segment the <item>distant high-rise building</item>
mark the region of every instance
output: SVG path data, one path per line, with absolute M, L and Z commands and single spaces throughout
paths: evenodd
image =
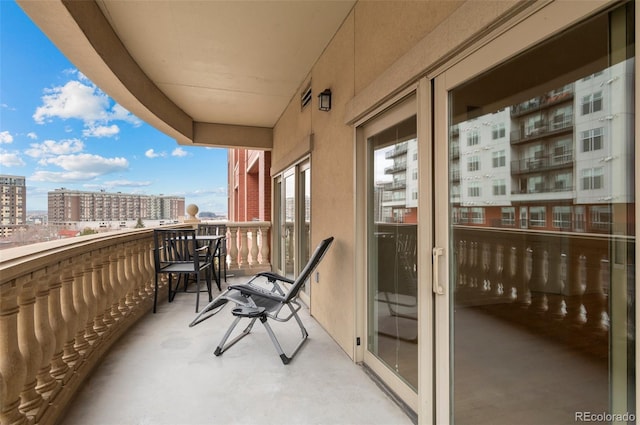
M 24 176 L 0 175 L 0 191 L 1 195 L 0 202 L 0 237 L 6 237 L 11 235 L 15 229 L 26 226 L 26 180 Z
M 48 193 L 48 218 L 50 224 L 66 224 L 76 222 L 109 221 L 128 221 L 140 219 L 147 220 L 175 220 L 185 213 L 185 197 L 145 195 L 101 192 L 94 192 L 71 190 L 62 188 Z

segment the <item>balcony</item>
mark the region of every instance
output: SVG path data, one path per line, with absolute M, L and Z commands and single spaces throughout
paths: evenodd
M 543 138 L 573 132 L 573 117 L 563 117 L 563 120 L 550 122 L 544 121 L 539 121 L 532 127 L 526 129 L 523 125 L 511 131 L 510 136 L 510 143 L 513 145 L 529 142 Z
M 531 157 L 512 161 L 511 164 L 511 174 L 514 175 L 520 174 L 540 172 L 573 167 L 573 151 L 564 151 L 564 153 L 560 155 Z
M 186 326 L 194 316 L 192 294 L 179 294 L 173 304 L 161 303 L 157 315 L 150 314 L 154 290 L 153 245 L 151 228 L 87 236 L 27 246 L 4 251 L 0 271 L 0 374 L 2 378 L 0 424 L 52 424 L 60 422 L 67 410 L 68 423 L 155 423 L 254 422 L 261 421 L 302 423 L 308 421 L 330 423 L 411 423 L 410 419 L 340 349 L 311 317 L 304 318 L 312 336 L 311 342 L 289 367 L 282 366 L 264 331 L 256 327 L 254 336 L 220 358 L 215 358 L 212 353 L 231 316 L 219 315 L 194 328 Z M 229 223 L 228 252 L 235 261 L 229 261 L 230 270 L 250 274 L 261 267 L 267 267 L 269 256 L 264 250 L 268 227 L 260 228 L 264 223 Z M 285 402 L 289 409 L 273 409 L 274 400 Z M 161 282 L 160 300 L 166 300 L 166 282 Z

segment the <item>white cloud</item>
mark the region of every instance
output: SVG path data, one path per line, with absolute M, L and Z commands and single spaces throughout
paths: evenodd
M 27 135 L 27 137 L 33 140 L 37 140 L 38 138 L 37 134 L 34 132 L 29 132 Z
M 110 158 L 106 158 L 98 155 L 88 154 L 78 154 L 76 155 L 62 155 L 47 159 L 45 163 L 56 165 L 70 172 L 83 173 L 89 176 L 95 177 L 101 175 L 128 170 L 129 162 L 124 158 L 120 157 Z
M 41 171 L 36 171 L 29 179 L 33 181 L 50 182 L 60 183 L 71 182 L 79 182 L 88 180 L 97 177 L 97 175 L 89 173 L 71 172 L 63 172 Z
M 4 167 L 18 167 L 26 165 L 24 161 L 20 158 L 19 154 L 15 153 L 4 152 L 0 152 L 0 164 Z
M 33 115 L 34 120 L 41 125 L 56 118 L 63 119 L 77 119 L 82 121 L 86 127 L 83 133 L 85 137 L 111 137 L 119 133 L 119 128 L 115 124 L 109 125 L 111 121 L 125 121 L 137 127 L 144 123 L 119 104 L 115 103 L 103 92 L 83 75 L 76 70 L 67 70 L 67 75 L 74 75 L 79 79 L 68 81 L 65 85 L 46 89 L 42 98 L 42 105 L 38 107 Z
M 63 155 L 81 152 L 84 148 L 83 142 L 77 139 L 68 139 L 57 142 L 53 140 L 47 140 L 42 143 L 33 143 L 29 149 L 25 150 L 25 154 L 33 158 L 45 158 L 56 155 Z
M 95 126 L 91 125 L 83 130 L 83 135 L 86 137 L 111 137 L 117 135 L 120 131 L 119 126 L 113 124 L 109 126 Z
M 174 149 L 171 155 L 175 157 L 183 157 L 188 155 L 188 153 L 183 149 L 179 147 L 175 149 Z
M 151 148 L 146 151 L 144 155 L 148 158 L 166 157 L 166 153 L 162 152 L 158 153 L 159 152 L 155 152 L 155 150 Z
M 109 106 L 109 98 L 105 95 L 97 91 L 95 87 L 83 84 L 78 81 L 69 81 L 64 86 L 60 86 L 45 90 L 45 95 L 42 97 L 43 105 L 37 108 L 33 116 L 34 120 L 41 125 L 52 118 L 56 118 L 67 119 L 72 118 L 79 119 L 87 123 L 92 123 L 98 121 L 103 121 L 107 119 L 107 109 Z
M 153 183 L 149 181 L 141 181 L 119 180 L 114 180 L 112 181 L 108 181 L 104 182 L 104 186 L 109 187 L 145 187 L 149 186 Z
M 1 132 L 0 133 L 0 144 L 6 143 L 7 144 L 12 143 L 13 141 L 13 136 L 7 131 L 3 131 Z
M 112 109 L 111 119 L 116 120 L 120 120 L 128 122 L 132 124 L 137 127 L 141 126 L 144 122 L 138 118 L 123 107 L 119 104 L 116 103 Z

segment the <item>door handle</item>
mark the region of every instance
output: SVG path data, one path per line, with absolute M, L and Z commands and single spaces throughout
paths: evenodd
M 433 273 L 432 282 L 433 292 L 438 295 L 444 295 L 445 291 L 444 287 L 439 284 L 439 262 L 440 258 L 444 253 L 444 248 L 438 247 L 434 247 L 432 251 L 433 263 Z

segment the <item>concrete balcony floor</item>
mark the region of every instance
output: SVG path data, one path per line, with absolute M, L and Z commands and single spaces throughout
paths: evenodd
M 301 312 L 301 317 L 309 333 L 309 340 L 289 365 L 282 364 L 263 326 L 258 321 L 250 334 L 218 358 L 212 353 L 233 319 L 228 305 L 222 312 L 192 328 L 187 327 L 195 316 L 195 293 L 177 294 L 173 303 L 160 302 L 156 315 L 150 313 L 118 341 L 78 392 L 61 423 L 65 425 L 240 424 L 412 424 L 411 420 L 331 338 L 304 308 Z M 272 326 L 286 352 L 290 352 L 300 334 L 294 319 L 285 323 L 273 322 Z M 247 279 L 236 278 L 239 283 Z

